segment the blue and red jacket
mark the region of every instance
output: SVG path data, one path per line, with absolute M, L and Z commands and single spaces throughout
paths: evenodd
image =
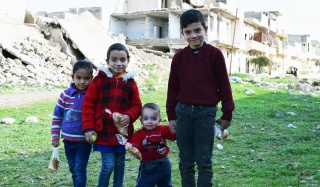
M 52 123 L 51 133 L 52 137 L 52 141 L 56 141 L 60 139 L 60 131 L 61 133 L 61 137 L 66 141 L 74 142 L 78 142 L 85 141 L 84 133 L 82 130 L 82 105 L 84 97 L 87 90 L 79 91 L 74 88 L 74 83 L 71 83 L 69 88 L 65 90 L 61 93 L 57 103 L 54 109 Z

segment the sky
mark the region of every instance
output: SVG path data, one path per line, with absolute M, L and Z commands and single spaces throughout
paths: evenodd
M 278 11 L 283 15 L 278 18 L 279 23 L 278 25 L 284 29 L 284 34 L 295 34 L 299 35 L 306 34 L 310 35 L 311 40 L 320 40 L 320 28 L 317 21 L 320 16 L 320 10 L 319 12 L 320 4 L 320 0 L 235 0 L 238 5 L 242 10 L 247 11 Z
M 285 34 L 308 34 L 312 40 L 320 40 L 320 28 L 317 19 L 320 18 L 320 0 L 232 0 L 237 3 L 240 8 L 244 11 L 278 11 L 283 15 L 279 17 L 278 16 L 279 26 L 283 28 Z M 97 6 L 102 7 L 107 11 L 111 13 L 115 10 L 118 0 L 26 0 L 27 5 L 29 10 L 34 11 L 32 12 L 43 11 L 51 12 L 58 11 L 65 11 L 71 8 L 77 8 Z
M 34 12 L 41 11 L 53 12 L 58 11 L 66 11 L 70 8 L 74 8 L 93 7 L 103 7 L 111 11 L 115 10 L 118 0 L 25 0 L 27 5 L 28 9 Z

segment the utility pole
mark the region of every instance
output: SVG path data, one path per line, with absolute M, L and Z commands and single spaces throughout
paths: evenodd
M 231 75 L 232 61 L 233 52 L 234 46 L 235 33 L 236 29 L 237 18 L 238 8 L 236 8 L 236 16 L 234 24 L 234 28 L 232 42 L 231 54 L 230 58 L 230 62 L 229 75 Z

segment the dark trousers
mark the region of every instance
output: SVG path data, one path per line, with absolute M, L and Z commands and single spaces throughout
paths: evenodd
M 212 187 L 213 170 L 212 167 L 212 160 L 214 140 L 214 129 L 216 113 L 217 110 L 216 106 L 194 105 L 189 105 L 178 103 L 176 107 L 176 135 L 177 143 L 179 150 L 179 159 L 180 157 L 179 168 L 180 170 L 182 187 Z M 197 165 L 198 171 L 198 178 L 196 183 L 195 174 L 195 165 Z
M 70 142 L 64 141 L 64 143 L 65 153 L 68 161 L 69 167 L 70 172 L 72 173 L 73 185 L 76 187 L 84 187 L 86 186 L 87 178 L 87 166 L 90 154 L 92 147 L 92 145 L 87 142 Z
M 146 162 L 140 162 L 139 173 L 137 178 L 137 182 L 136 187 L 155 187 L 157 184 L 157 187 L 172 187 L 171 174 L 171 167 L 169 159 L 166 157 Z

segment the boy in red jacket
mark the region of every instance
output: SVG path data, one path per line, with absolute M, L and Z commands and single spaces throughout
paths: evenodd
M 94 78 L 90 84 L 84 99 L 82 110 L 82 116 L 83 124 L 82 128 L 85 133 L 86 139 L 87 141 L 92 143 L 92 135 L 97 135 L 97 140 L 93 144 L 93 150 L 101 152 L 102 167 L 99 176 L 98 187 L 108 186 L 111 174 L 113 173 L 113 187 L 122 187 L 123 183 L 125 163 L 125 154 L 126 152 L 124 146 L 119 144 L 119 143 L 115 135 L 119 133 L 115 125 L 111 114 L 106 113 L 105 109 L 109 109 L 112 113 L 117 112 L 123 115 L 119 124 L 123 126 L 128 126 L 128 137 L 125 137 L 130 140 L 133 134 L 133 122 L 139 118 L 142 105 L 138 89 L 133 77 L 135 75 L 131 72 L 126 72 L 130 57 L 127 49 L 123 44 L 115 43 L 109 47 L 106 60 L 109 68 L 103 67 L 98 68 L 98 75 Z
M 170 150 L 166 143 L 166 139 L 171 140 L 176 140 L 176 135 L 171 133 L 169 127 L 166 125 L 159 125 L 161 121 L 160 113 L 160 109 L 156 104 L 152 103 L 148 103 L 143 106 L 141 113 L 141 117 L 142 129 L 138 130 L 134 135 L 130 143 L 135 147 L 141 152 L 142 158 L 140 164 L 136 187 L 158 186 L 159 187 L 172 187 L 171 174 L 171 167 L 170 162 L 167 156 Z

